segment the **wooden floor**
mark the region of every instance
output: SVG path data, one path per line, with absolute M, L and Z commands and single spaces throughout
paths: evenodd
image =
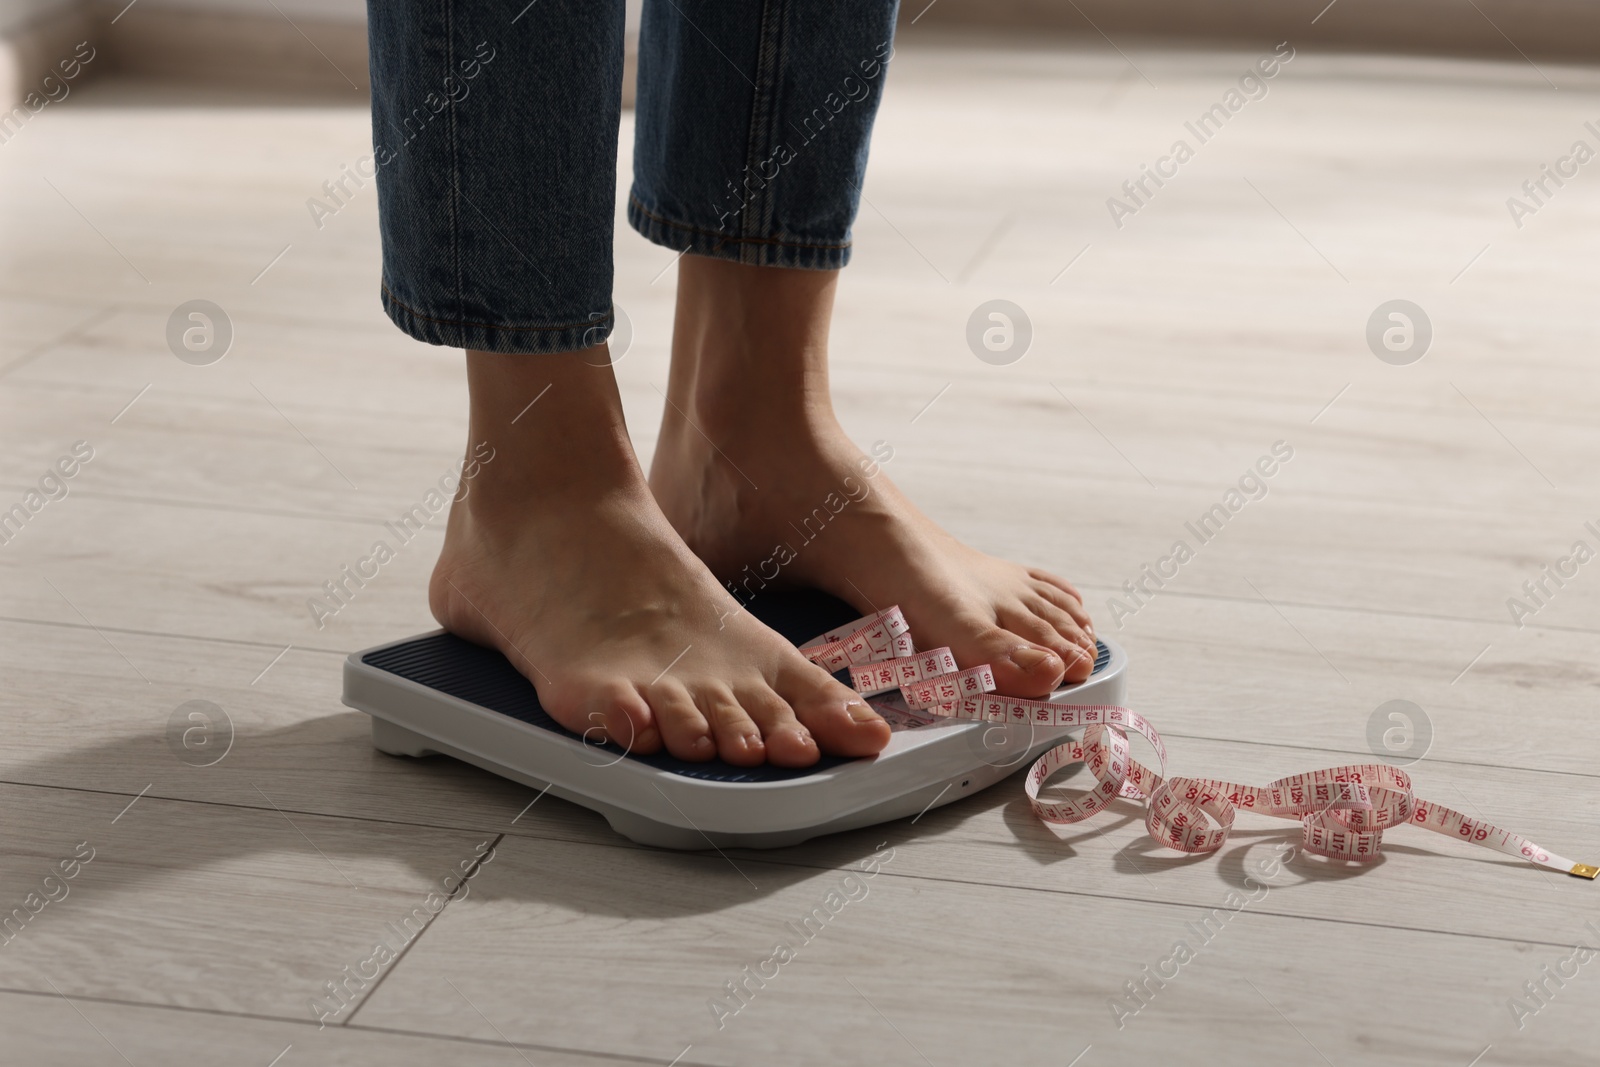
M 402 762 L 372 750 L 366 719 L 338 702 L 343 655 L 430 626 L 422 589 L 440 533 L 421 536 L 319 631 L 305 603 L 448 470 L 464 440 L 461 356 L 406 339 L 379 312 L 375 197 L 370 184 L 318 230 L 304 202 L 370 145 L 362 101 L 278 102 L 104 81 L 46 109 L 0 150 L 0 511 L 18 502 L 81 439 L 94 458 L 0 550 L 0 914 L 55 894 L 0 950 L 0 1041 L 6 1062 L 45 1064 L 1006 1064 L 1543 1064 L 1593 1061 L 1600 962 L 1570 974 L 1573 945 L 1600 937 L 1600 889 L 1406 827 L 1392 834 L 1382 862 L 1354 872 L 1296 858 L 1203 946 L 1190 926 L 1225 903 L 1297 828 L 1246 816 L 1222 854 L 1191 859 L 1153 846 L 1132 807 L 1091 825 L 1051 830 L 1031 820 L 1017 779 L 924 817 L 769 853 L 672 854 L 632 847 L 589 812 L 449 762 Z M 1421 794 L 1504 825 L 1578 860 L 1600 861 L 1600 562 L 1584 566 L 1519 629 L 1505 603 L 1600 524 L 1600 364 L 1594 363 L 1600 163 L 1581 170 L 1517 228 L 1505 203 L 1600 118 L 1600 74 L 1570 67 L 1301 54 L 1119 229 L 1105 206 L 1234 83 L 1257 54 L 906 41 L 884 106 L 835 332 L 836 396 L 852 434 L 894 443 L 894 477 L 963 539 L 1071 576 L 1132 657 L 1132 702 L 1166 732 L 1173 771 L 1255 781 L 1370 756 L 1368 720 L 1386 700 L 1413 700 L 1432 722 L 1432 749 L 1412 769 Z M 674 257 L 618 224 L 616 293 L 636 332 L 617 373 L 641 452 L 651 448 L 666 371 Z M 1109 603 L 1280 440 L 1294 458 L 1120 630 Z M 893 850 L 867 887 L 720 1028 L 710 1006 L 883 843 Z M 486 841 L 495 858 L 324 1028 L 310 1003 L 363 961 Z M 168 314 L 196 297 L 221 304 L 237 333 L 226 359 L 191 367 L 167 350 Z M 1019 363 L 990 366 L 965 345 L 967 315 L 993 297 L 1025 308 L 1035 339 Z M 1388 365 L 1366 346 L 1368 315 L 1396 297 L 1425 308 L 1435 339 L 1419 363 Z M 233 724 L 232 748 L 212 767 L 185 765 L 169 742 L 174 711 L 193 700 L 213 701 Z M 1201 947 L 1135 1016 L 1112 1009 L 1182 938 Z

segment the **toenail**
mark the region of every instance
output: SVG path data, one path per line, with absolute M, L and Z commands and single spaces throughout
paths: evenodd
M 1029 673 L 1057 658 L 1055 654 L 1042 648 L 1034 648 L 1028 645 L 1022 645 L 1012 649 L 1005 657 Z
M 845 706 L 847 711 L 852 719 L 857 722 L 870 722 L 882 718 L 870 707 L 861 701 L 848 701 Z

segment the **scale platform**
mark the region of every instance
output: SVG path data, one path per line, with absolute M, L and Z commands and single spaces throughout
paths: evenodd
M 641 844 L 676 849 L 789 846 L 813 837 L 907 817 L 975 793 L 1021 769 L 1071 732 L 1069 728 L 1048 728 L 947 719 L 924 723 L 906 715 L 891 715 L 892 737 L 885 750 L 870 758 L 824 757 L 809 768 L 737 767 L 718 760 L 688 763 L 661 752 L 643 756 L 610 744 L 586 742 L 551 719 L 540 706 L 533 685 L 501 654 L 439 630 L 349 655 L 343 671 L 343 703 L 372 717 L 374 746 L 396 756 L 450 756 L 596 811 L 619 833 Z M 797 645 L 859 616 L 844 602 L 817 592 L 764 593 L 748 605 L 750 612 Z M 1102 639 L 1091 678 L 1053 693 L 1051 700 L 1069 704 L 1125 704 L 1126 654 L 1114 643 Z

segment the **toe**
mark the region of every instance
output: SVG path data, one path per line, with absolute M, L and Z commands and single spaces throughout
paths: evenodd
M 718 754 L 724 761 L 739 766 L 755 766 L 765 761 L 766 753 L 760 730 L 727 686 L 716 686 L 696 694 L 696 703 L 710 726 Z
M 991 624 L 972 626 L 968 640 L 949 643 L 963 669 L 987 662 L 993 670 L 998 693 L 1031 699 L 1046 696 L 1061 682 L 1066 670 L 1064 658 L 1071 653 L 1057 653 L 1051 646 L 1075 647 L 1052 633 L 1049 642 L 1032 639 Z M 1050 630 L 1040 621 L 1040 629 Z
M 1057 651 L 1066 666 L 1062 681 L 1066 683 L 1078 683 L 1085 680 L 1092 674 L 1095 657 L 1095 653 L 1075 643 L 1070 643 Z
M 856 757 L 872 756 L 887 746 L 891 733 L 890 726 L 854 691 L 813 669 L 800 677 L 786 680 L 789 684 L 780 686 L 780 693 L 788 702 L 798 719 L 813 735 L 823 751 L 833 755 Z
M 1095 633 L 1092 620 L 1080 597 L 1052 583 L 1037 579 L 1034 588 L 1036 595 L 1064 611 L 1072 618 L 1076 625 L 1092 637 Z
M 1079 589 L 1072 583 L 1050 572 L 1037 568 L 1029 568 L 1027 574 L 1036 581 L 1049 585 L 1067 594 L 1074 600 L 1081 604 L 1084 599 Z
M 674 678 L 666 678 L 643 688 L 643 694 L 649 705 L 667 751 L 676 758 L 694 761 L 708 760 L 716 754 L 717 748 L 712 738 L 709 724 L 696 705 L 688 688 Z
M 1075 683 L 1087 678 L 1092 669 L 1093 657 L 1091 640 L 1071 622 L 1070 617 L 1059 616 L 1060 622 L 1070 630 L 1064 635 L 1056 624 L 1043 613 L 1049 607 L 1045 604 L 1038 609 L 1023 605 L 999 613 L 998 622 L 1008 631 L 1032 643 L 1050 649 L 1064 666 L 1063 675 L 1055 684 L 1066 682 Z
M 815 763 L 821 754 L 816 741 L 806 727 L 798 721 L 791 706 L 764 682 L 736 690 L 735 695 L 740 705 L 760 729 L 768 762 L 777 766 L 802 767 Z
M 582 680 L 549 693 L 539 692 L 541 705 L 553 719 L 591 744 L 614 743 L 627 751 L 649 754 L 660 749 L 661 739 L 648 703 L 633 686 L 622 680 Z
M 1061 637 L 1073 643 L 1092 655 L 1096 649 L 1094 639 L 1070 612 L 1041 597 L 1025 597 L 1022 602 L 1028 610 L 1048 624 Z

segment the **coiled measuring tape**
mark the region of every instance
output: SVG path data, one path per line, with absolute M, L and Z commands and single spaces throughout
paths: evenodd
M 1024 789 L 1034 812 L 1044 823 L 1075 823 L 1092 818 L 1118 797 L 1144 801 L 1147 834 L 1162 845 L 1186 853 L 1209 853 L 1224 846 L 1239 810 L 1301 822 L 1307 851 L 1334 859 L 1364 862 L 1379 856 L 1385 830 L 1408 824 L 1592 881 L 1600 868 L 1559 857 L 1521 836 L 1415 795 L 1408 774 L 1388 764 L 1349 764 L 1281 778 L 1262 787 L 1206 778 L 1166 777 L 1166 746 L 1151 722 L 1129 708 L 1106 705 L 1075 705 L 999 696 L 990 666 L 960 669 L 948 647 L 917 654 L 904 615 L 895 606 L 819 636 L 800 649 L 812 661 L 831 671 L 848 669 L 852 684 L 877 710 L 894 719 L 954 718 L 1037 727 L 1085 727 L 1082 740 L 1068 740 L 1043 753 L 1027 772 Z M 1040 798 L 1044 783 L 1060 769 L 1082 762 L 1094 775 L 1097 785 L 1076 797 Z M 1129 731 L 1144 737 L 1157 754 L 1159 773 L 1131 758 Z M 898 689 L 898 702 L 881 696 Z

